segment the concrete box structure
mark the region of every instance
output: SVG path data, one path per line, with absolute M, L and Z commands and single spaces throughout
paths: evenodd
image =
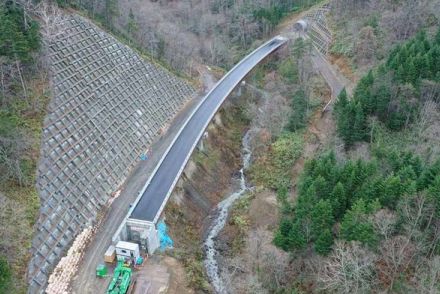
M 124 260 L 128 259 L 137 260 L 138 257 L 140 257 L 140 253 L 139 246 L 138 244 L 124 241 L 119 241 L 115 247 L 116 251 L 116 255 L 118 260 Z
M 154 223 L 146 221 L 132 219 L 128 218 L 123 221 L 118 230 L 115 234 L 112 239 L 112 243 L 116 244 L 120 241 L 130 241 L 139 244 L 141 249 L 145 251 L 149 254 L 153 254 L 158 247 L 160 246 L 160 242 L 157 229 Z

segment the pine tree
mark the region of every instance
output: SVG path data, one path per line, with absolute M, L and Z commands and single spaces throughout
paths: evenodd
M 292 97 L 291 106 L 292 112 L 289 118 L 287 129 L 292 132 L 293 132 L 305 127 L 307 118 L 307 112 L 308 104 L 305 92 L 302 90 L 298 90 Z
M 436 178 L 436 177 L 440 175 L 440 159 L 438 159 L 435 163 L 428 167 L 424 169 L 418 181 L 417 186 L 418 190 L 420 191 L 430 187 Z
M 350 241 L 359 241 L 366 245 L 373 246 L 376 244 L 377 238 L 373 226 L 370 222 L 367 217 L 367 205 L 363 199 L 359 199 L 359 200 L 355 202 L 350 210 L 345 214 L 341 224 L 341 235 L 345 240 Z
M 14 61 L 28 62 L 32 60 L 31 52 L 39 49 L 40 41 L 38 31 L 39 29 L 38 24 L 34 21 L 29 21 L 29 28 L 25 28 L 22 17 L 22 11 L 12 3 L 7 6 L 0 5 L 0 56 L 4 56 Z
M 348 148 L 354 144 L 355 140 L 353 130 L 353 122 L 355 121 L 356 111 L 355 106 L 355 102 L 349 102 L 345 108 L 343 113 L 338 114 L 337 121 L 337 129 L 340 136 L 343 140 L 345 144 L 345 147 Z
M 333 243 L 333 236 L 330 230 L 330 229 L 327 228 L 322 231 L 315 242 L 314 247 L 316 252 L 321 255 L 326 255 L 331 252 Z
M 432 75 L 430 76 L 435 77 L 440 71 L 440 45 L 435 46 L 437 47 L 432 48 L 428 54 L 429 54 L 430 63 Z
M 29 23 L 29 27 L 26 33 L 26 37 L 29 48 L 32 51 L 36 51 L 40 49 L 41 43 L 39 32 L 39 28 L 40 29 L 39 25 L 36 21 L 32 21 Z
M 402 82 L 401 83 L 406 81 L 406 71 L 402 64 L 401 63 L 398 67 L 396 72 L 395 75 L 398 82 Z
M 306 241 L 306 237 L 303 231 L 302 229 L 301 231 L 301 226 L 300 222 L 298 222 L 293 225 L 292 231 L 291 229 L 289 236 L 289 240 L 290 248 L 295 249 L 301 249 L 305 248 L 307 243 Z
M 353 125 L 353 131 L 352 135 L 353 141 L 360 141 L 365 139 L 366 135 L 366 120 L 362 107 L 360 103 L 356 103 L 354 111 L 355 111 Z
M 331 194 L 331 200 L 335 219 L 340 219 L 343 215 L 346 209 L 347 203 L 346 195 L 344 185 L 340 182 L 338 182 L 335 186 Z
M 311 211 L 312 229 L 313 234 L 315 237 L 315 239 L 320 235 L 322 231 L 326 229 L 330 229 L 334 223 L 333 213 L 332 206 L 329 200 L 321 200 L 313 207 L 312 213 Z
M 415 85 L 418 77 L 417 75 L 417 71 L 416 67 L 414 63 L 414 58 L 410 57 L 409 60 L 408 64 L 406 64 L 406 74 L 405 81 L 413 84 L 414 85 Z
M 400 44 L 396 46 L 395 46 L 393 50 L 390 53 L 388 57 L 386 65 L 390 68 L 394 69 L 395 70 L 397 69 L 398 61 L 399 63 L 400 56 L 399 56 L 401 48 Z
M 388 116 L 388 112 L 389 104 L 391 99 L 391 95 L 389 86 L 383 84 L 381 85 L 380 85 L 376 91 L 375 96 L 376 94 L 375 102 L 376 100 L 375 109 L 375 113 L 382 122 L 386 122 Z
M 329 189 L 330 189 L 328 184 L 326 180 L 322 175 L 326 175 L 323 173 L 317 177 L 314 182 L 315 192 L 316 190 L 316 195 L 318 199 L 323 199 L 328 198 L 330 193 Z M 325 163 L 323 161 L 323 167 Z
M 298 60 L 302 58 L 306 51 L 306 45 L 305 41 L 301 38 L 297 38 L 293 46 L 292 53 L 296 60 Z
M 335 104 L 335 112 L 339 115 L 343 113 L 348 103 L 348 98 L 347 93 L 345 88 L 343 88 L 339 95 L 337 100 Z
M 275 234 L 274 241 L 273 241 L 276 246 L 284 250 L 289 250 L 292 245 L 289 238 L 292 228 L 292 224 L 290 220 L 285 218 L 283 218 L 280 222 L 279 228 Z
M 391 175 L 391 176 L 387 177 L 384 182 L 384 194 L 382 200 L 381 198 L 381 203 L 391 209 L 394 209 L 400 196 L 402 193 L 402 185 L 399 177 Z

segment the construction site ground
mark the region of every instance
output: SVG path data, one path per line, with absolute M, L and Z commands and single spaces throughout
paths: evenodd
M 129 209 L 131 203 L 133 203 L 165 151 L 179 130 L 181 126 L 202 98 L 207 90 L 211 88 L 215 82 L 213 75 L 205 68 L 201 67 L 200 72 L 203 86 L 200 94 L 190 100 L 177 115 L 170 124 L 165 133 L 152 144 L 150 156 L 145 160 L 138 163 L 124 184 L 120 189 L 120 194 L 103 213 L 101 224 L 87 248 L 72 284 L 72 293 L 81 294 L 88 294 L 103 293 L 108 285 L 110 278 L 98 279 L 95 272 L 97 265 L 104 262 L 104 254 L 111 242 L 111 238 L 121 224 Z M 146 262 L 142 271 L 142 276 L 148 276 L 152 283 L 151 289 L 161 288 L 160 284 L 168 281 L 170 273 L 173 274 L 174 269 L 169 271 L 157 270 L 157 265 L 161 264 L 165 267 L 172 262 L 167 256 L 163 262 L 161 258 L 149 258 Z M 112 268 L 108 273 L 112 275 Z M 162 273 L 165 277 L 159 277 Z M 154 266 L 149 264 L 154 262 Z

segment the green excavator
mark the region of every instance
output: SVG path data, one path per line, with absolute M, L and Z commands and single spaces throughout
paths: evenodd
M 114 272 L 112 280 L 107 290 L 107 294 L 125 294 L 127 291 L 130 285 L 131 280 L 132 270 L 131 268 L 125 267 L 123 265 L 123 261 L 118 261 L 117 267 L 116 268 Z

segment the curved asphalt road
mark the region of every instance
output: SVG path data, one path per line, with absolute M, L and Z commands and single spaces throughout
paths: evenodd
M 144 187 L 143 191 L 136 201 L 134 207 L 131 211 L 130 219 L 137 219 L 156 223 L 169 197 L 189 158 L 209 123 L 227 97 L 246 75 L 260 62 L 267 56 L 277 49 L 288 40 L 279 36 L 272 39 L 257 49 L 247 56 L 222 78 L 210 92 L 203 99 L 182 127 L 174 140 Z

